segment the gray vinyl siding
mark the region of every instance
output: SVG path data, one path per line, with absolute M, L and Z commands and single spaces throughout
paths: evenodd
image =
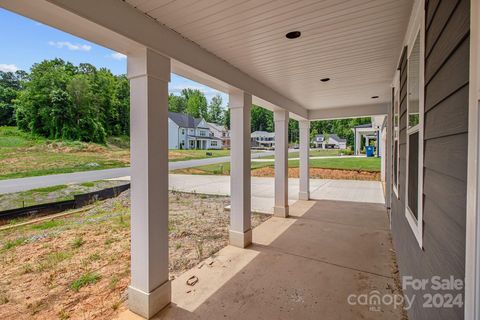
M 426 2 L 425 85 L 424 144 L 424 164 L 423 187 L 423 250 L 419 247 L 414 235 L 405 217 L 406 146 L 406 135 L 407 55 L 403 56 L 399 66 L 400 72 L 400 154 L 399 199 L 392 195 L 392 233 L 401 276 L 411 275 L 416 278 L 430 278 L 435 275 L 447 278 L 452 274 L 455 278 L 464 279 L 465 273 L 465 241 L 468 113 L 469 45 L 469 29 L 470 1 L 430 0 Z M 463 319 L 463 308 L 423 308 L 423 292 L 417 293 L 417 298 L 412 308 L 408 313 L 410 319 Z M 406 290 L 409 296 L 415 293 L 410 290 Z

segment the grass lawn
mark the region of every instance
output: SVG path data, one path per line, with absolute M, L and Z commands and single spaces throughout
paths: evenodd
M 0 180 L 53 174 L 126 167 L 130 166 L 130 154 L 128 137 L 111 137 L 106 145 L 69 141 L 51 140 L 25 133 L 14 127 L 0 127 Z M 169 161 L 177 161 L 206 158 L 206 150 L 169 150 Z M 229 150 L 209 150 L 213 157 L 229 156 Z
M 310 160 L 310 167 L 312 168 L 335 169 L 380 172 L 380 158 L 375 158 L 344 158 L 322 159 L 314 159 Z M 226 175 L 230 174 L 230 163 L 219 163 L 221 164 L 216 164 L 194 167 L 194 168 L 174 170 L 173 173 L 201 174 L 210 175 L 219 175 L 223 174 Z M 253 170 L 266 167 L 274 167 L 274 162 L 258 162 L 252 161 L 251 168 Z M 299 160 L 289 160 L 289 168 L 298 168 L 299 164 Z
M 90 209 L 67 216 L 48 221 L 41 221 L 0 231 L 0 315 L 0 319 L 113 319 L 126 308 L 126 290 L 130 281 L 130 207 L 129 190 L 116 198 L 98 202 Z M 169 198 L 169 271 L 172 278 L 195 266 L 201 261 L 209 257 L 208 264 L 220 263 L 212 255 L 228 244 L 229 213 L 224 211 L 224 207 L 229 204 L 229 198 L 203 195 L 171 192 Z M 252 214 L 252 228 L 269 219 L 268 215 Z
M 229 156 L 230 154 L 230 150 L 223 149 L 221 150 L 169 150 L 169 161 L 181 161 L 206 158 Z M 206 156 L 206 152 L 211 153 L 211 156 Z
M 20 131 L 16 128 L 10 127 L 0 127 L 0 179 L 7 179 L 61 173 L 65 173 L 101 169 L 124 167 L 129 166 L 129 149 L 121 144 L 118 146 L 114 144 L 100 145 L 91 143 L 51 140 L 31 135 Z
M 316 150 L 310 150 L 310 157 L 329 156 L 338 156 L 342 154 L 351 154 L 352 152 L 348 150 L 331 149 L 323 150 L 318 149 Z M 298 158 L 299 156 L 299 152 L 297 151 L 293 151 L 295 152 L 289 152 L 289 156 L 288 154 L 289 159 L 292 158 Z M 273 159 L 274 157 L 273 155 L 271 156 L 264 157 L 264 159 Z

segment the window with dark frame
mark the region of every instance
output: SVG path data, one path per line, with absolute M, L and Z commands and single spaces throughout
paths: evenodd
M 420 34 L 418 34 L 415 40 L 412 50 L 408 59 L 407 82 L 407 168 L 407 188 L 406 192 L 407 198 L 406 206 L 409 212 L 412 214 L 416 221 L 418 220 L 418 212 L 419 194 L 418 190 L 419 160 L 419 139 L 420 123 L 419 114 L 420 92 Z

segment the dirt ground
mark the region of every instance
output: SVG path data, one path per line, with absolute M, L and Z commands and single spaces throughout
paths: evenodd
M 125 191 L 117 198 L 100 202 L 91 209 L 67 217 L 6 230 L 0 232 L 0 319 L 109 319 L 126 309 L 126 289 L 129 283 L 130 269 L 130 208 L 129 191 Z M 214 254 L 228 243 L 228 228 L 229 216 L 223 209 L 229 202 L 229 198 L 193 194 L 171 193 L 169 225 L 170 269 L 171 278 L 175 277 L 197 264 L 202 260 Z M 269 218 L 265 215 L 253 214 L 252 225 L 256 226 Z
M 310 168 L 310 178 L 327 179 L 335 179 L 358 180 L 365 180 L 380 181 L 380 172 L 362 171 L 354 170 L 332 169 L 314 168 Z M 264 167 L 252 170 L 252 176 L 261 177 L 274 177 L 274 167 Z M 288 173 L 289 177 L 294 178 L 299 178 L 299 168 L 289 168 Z

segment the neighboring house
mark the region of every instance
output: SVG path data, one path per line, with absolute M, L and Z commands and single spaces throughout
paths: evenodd
M 335 134 L 329 134 L 331 135 L 327 135 L 328 141 L 324 135 L 318 135 L 313 139 L 312 143 L 312 145 L 313 143 L 315 148 L 328 149 L 346 149 L 346 144 L 347 140 L 339 137 Z
M 271 148 L 275 146 L 275 133 L 271 132 L 261 131 L 256 131 L 251 133 L 251 143 L 252 147 L 263 148 Z
M 187 114 L 179 113 L 169 112 L 168 126 L 169 142 L 169 149 L 222 149 L 222 139 L 216 137 L 212 134 L 207 122 L 203 119 L 194 118 Z
M 219 139 L 221 139 L 222 143 L 222 148 L 229 148 L 230 146 L 230 134 L 229 130 L 225 127 L 221 125 L 214 123 L 208 123 L 207 121 L 207 126 L 209 127 L 210 131 L 210 135 Z

